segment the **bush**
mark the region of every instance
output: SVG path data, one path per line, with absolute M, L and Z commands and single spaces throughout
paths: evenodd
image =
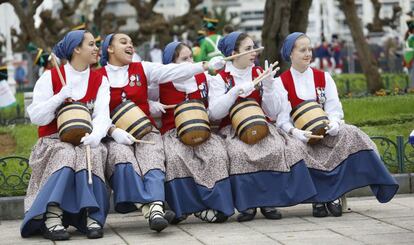
M 368 95 L 366 79 L 364 74 L 341 74 L 333 76 L 333 78 L 336 84 L 338 91 L 340 97 L 359 97 Z M 404 93 L 408 89 L 409 83 L 409 78 L 407 74 L 403 73 L 387 73 L 381 75 L 385 88 L 385 94 L 395 94 Z

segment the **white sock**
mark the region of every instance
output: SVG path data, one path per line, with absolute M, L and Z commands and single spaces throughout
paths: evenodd
M 57 206 L 53 205 L 49 205 L 47 208 L 45 224 L 46 228 L 49 229 L 53 227 L 54 227 L 53 230 L 54 231 L 64 230 L 65 229 L 63 225 L 62 226 L 62 222 L 61 218 L 63 214 L 63 211 Z
M 163 207 L 163 203 L 159 201 L 158 201 L 147 204 L 146 204 L 142 206 L 142 211 L 144 215 L 144 217 L 148 219 L 151 215 L 151 213 L 155 213 L 152 218 L 160 217 L 163 218 L 164 212 Z
M 87 225 L 88 229 L 93 228 L 101 228 L 101 226 L 93 219 L 89 217 L 87 217 Z
M 215 210 L 211 209 L 207 209 L 200 212 L 194 213 L 194 215 L 204 221 L 210 222 L 214 222 L 217 218 L 216 216 L 217 212 Z

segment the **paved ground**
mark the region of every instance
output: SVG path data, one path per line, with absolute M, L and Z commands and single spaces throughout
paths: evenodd
M 167 244 L 171 245 L 214 244 L 328 244 L 414 244 L 414 194 L 396 196 L 390 203 L 381 204 L 372 198 L 348 198 L 348 204 L 352 211 L 338 218 L 331 217 L 323 218 L 312 218 L 310 205 L 300 205 L 293 207 L 281 209 L 284 219 L 276 221 L 266 220 L 259 214 L 254 221 L 243 223 L 238 223 L 234 216 L 227 222 L 223 224 L 206 224 L 193 217 L 191 217 L 181 224 L 169 227 L 161 233 L 158 234 L 149 230 L 146 221 L 139 213 L 126 215 L 113 214 L 109 215 L 105 229 L 105 237 L 98 240 L 89 240 L 76 231 L 70 229 L 72 236 L 71 241 L 59 242 L 55 244 L 89 244 L 93 243 L 100 244 Z M 52 242 L 39 237 L 35 237 L 28 239 L 21 239 L 19 232 L 20 220 L 14 221 L 1 221 L 0 228 L 0 244 L 52 244 Z

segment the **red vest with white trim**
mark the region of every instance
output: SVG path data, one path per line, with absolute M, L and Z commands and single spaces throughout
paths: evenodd
M 84 82 L 88 82 L 87 90 L 85 96 L 81 99 L 76 101 L 84 103 L 93 102 L 96 98 L 99 88 L 102 82 L 102 75 L 90 69 L 89 81 L 82 81 Z M 56 118 L 47 125 L 38 127 L 38 136 L 41 137 L 47 136 L 58 132 L 57 120 Z M 57 69 L 53 68 L 51 71 L 51 77 L 52 81 L 53 93 L 55 94 L 59 93 L 62 88 L 62 85 L 58 75 Z M 66 79 L 65 71 L 63 65 L 59 68 L 65 81 Z
M 223 79 L 225 83 L 225 85 L 227 89 L 226 93 L 233 87 L 235 86 L 234 79 L 232 75 L 231 76 L 229 72 L 225 72 L 224 68 L 219 74 Z M 245 98 L 252 98 L 254 99 L 261 105 L 262 98 L 259 90 L 254 90 L 250 95 Z M 231 124 L 231 121 L 228 115 L 220 121 L 220 128 L 224 127 Z M 254 66 L 256 67 L 252 67 L 252 80 L 253 80 L 257 77 L 258 77 L 257 69 L 258 69 L 263 72 L 263 69 L 258 66 Z M 236 102 L 243 98 L 239 96 Z
M 288 70 L 283 73 L 280 76 L 281 79 L 284 87 L 287 91 L 288 93 L 288 99 L 291 105 L 292 109 L 304 101 L 298 97 L 296 91 L 292 75 L 290 70 Z M 325 73 L 322 71 L 312 68 L 313 73 L 315 88 L 316 101 L 319 103 L 319 98 L 317 93 L 317 89 L 320 88 L 325 89 L 326 82 L 325 79 Z
M 160 103 L 167 105 L 172 105 L 180 103 L 186 100 L 195 99 L 202 100 L 206 108 L 208 107 L 208 88 L 207 79 L 204 73 L 201 73 L 194 76 L 196 81 L 198 90 L 194 91 L 193 93 L 187 94 L 184 92 L 179 91 L 174 87 L 173 82 L 164 83 L 159 85 Z M 175 128 L 174 113 L 174 108 L 166 109 L 166 113 L 163 113 L 161 118 L 162 122 L 161 133 L 163 134 L 171 129 Z
M 110 87 L 110 94 L 111 97 L 110 102 L 110 111 L 112 112 L 117 106 L 123 102 L 122 94 L 125 93 L 125 99 L 131 100 L 133 102 L 145 113 L 154 126 L 156 124 L 150 114 L 148 100 L 148 88 L 147 79 L 141 62 L 134 62 L 129 64 L 128 71 L 128 82 L 126 86 L 120 88 Z M 103 67 L 98 70 L 98 72 L 107 77 L 107 73 L 105 67 Z

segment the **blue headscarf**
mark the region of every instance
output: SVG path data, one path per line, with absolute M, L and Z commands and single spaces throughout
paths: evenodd
M 114 33 L 113 33 L 106 36 L 102 45 L 102 53 L 100 62 L 102 66 L 105 66 L 107 63 L 109 59 L 109 55 L 107 50 L 112 39 L 114 35 Z
M 220 39 L 219 43 L 218 44 L 218 48 L 223 54 L 225 57 L 231 56 L 232 52 L 235 48 L 235 45 L 238 38 L 242 33 L 243 32 L 239 32 L 235 31 L 237 32 L 232 32 L 229 34 Z
M 284 41 L 281 50 L 281 54 L 284 61 L 290 62 L 290 55 L 293 49 L 295 43 L 297 39 L 305 34 L 301 32 L 294 32 L 290 34 L 289 34 Z
M 164 49 L 162 59 L 163 64 L 168 64 L 172 62 L 173 61 L 173 57 L 176 49 L 181 43 L 182 42 L 175 41 L 173 42 L 168 43 Z
M 65 35 L 63 39 L 58 42 L 53 48 L 53 52 L 58 58 L 63 59 L 70 60 L 72 55 L 75 48 L 80 45 L 84 37 L 85 30 L 74 30 L 76 31 L 71 31 Z

